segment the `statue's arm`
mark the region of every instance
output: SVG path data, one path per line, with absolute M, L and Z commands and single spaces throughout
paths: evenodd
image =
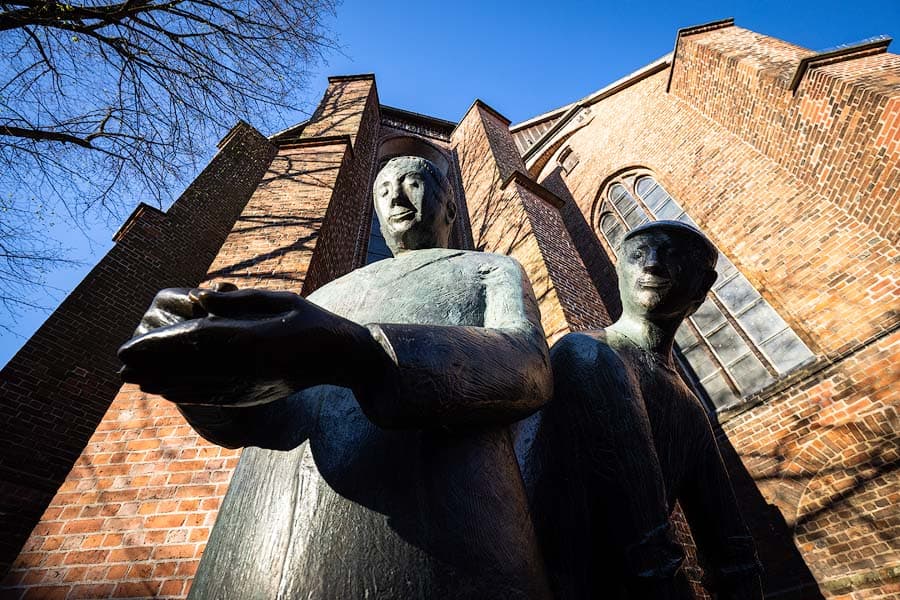
M 322 375 L 327 378 L 332 370 L 302 356 L 292 346 L 288 321 L 309 323 L 316 334 L 323 327 L 315 318 L 323 311 L 302 301 L 294 294 L 256 290 L 235 291 L 234 286 L 220 285 L 210 290 L 174 288 L 163 290 L 157 295 L 135 332 L 135 338 L 124 344 L 118 353 L 124 364 L 121 376 L 128 382 L 138 384 L 143 391 L 161 395 L 174 402 L 189 424 L 208 441 L 230 448 L 253 446 L 286 450 L 297 446 L 305 440 L 314 424 L 321 395 L 312 387 Z M 313 376 L 305 377 L 299 368 L 300 383 L 289 376 L 294 362 L 309 365 Z M 357 335 L 369 337 L 365 329 L 355 324 Z M 295 314 L 306 309 L 307 316 Z M 347 333 L 339 326 L 334 331 Z
M 293 449 L 307 439 L 313 416 L 310 407 L 317 399 L 305 391 L 264 404 L 249 406 L 225 406 L 186 404 L 175 405 L 192 428 L 208 441 L 227 448 L 236 448 L 250 446 L 279 450 Z
M 353 389 L 368 417 L 383 428 L 413 428 L 443 426 L 511 423 L 535 411 L 551 397 L 552 388 L 548 351 L 535 298 L 529 282 L 518 263 L 506 257 L 488 255 L 486 266 L 479 271 L 484 293 L 484 327 L 442 326 L 406 324 L 374 324 L 367 327 L 388 358 L 380 375 Z
M 706 414 L 695 413 L 700 433 L 696 459 L 693 471 L 686 481 L 679 499 L 696 542 L 705 567 L 709 572 L 719 598 L 726 600 L 759 600 L 763 598 L 760 577 L 762 567 L 757 557 L 754 541 L 743 519 L 727 472 Z

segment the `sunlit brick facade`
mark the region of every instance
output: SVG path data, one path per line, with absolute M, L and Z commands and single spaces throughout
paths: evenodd
M 239 454 L 203 442 L 168 402 L 117 382 L 115 350 L 130 334 L 157 289 L 229 280 L 239 286 L 294 290 L 304 294 L 378 257 L 369 251 L 372 213 L 368 193 L 379 163 L 405 151 L 434 159 L 446 169 L 462 214 L 452 235 L 453 246 L 510 254 L 523 264 L 536 291 L 550 344 L 569 331 L 606 326 L 621 310 L 615 291 L 616 236 L 645 218 L 681 218 L 699 226 L 722 252 L 722 278 L 706 313 L 679 337 L 683 370 L 709 407 L 733 482 L 766 569 L 767 598 L 888 598 L 900 593 L 900 441 L 898 437 L 900 166 L 900 57 L 886 52 L 887 39 L 818 54 L 722 21 L 680 31 L 674 53 L 572 104 L 515 125 L 479 100 L 455 124 L 380 104 L 373 75 L 334 77 L 311 120 L 268 138 L 241 123 L 224 139 L 210 164 L 166 214 L 141 206 L 117 234 L 117 244 L 1 373 L 4 448 L 0 451 L 0 560 L 0 598 L 185 598 Z M 688 575 L 699 581 L 700 568 L 685 525 L 679 527 L 689 550 Z

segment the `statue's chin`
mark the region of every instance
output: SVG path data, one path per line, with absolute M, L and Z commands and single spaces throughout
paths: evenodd
M 391 249 L 395 256 L 400 252 L 416 250 L 422 250 L 436 248 L 446 248 L 449 235 L 439 236 L 434 232 L 424 232 L 411 229 L 391 241 L 386 240 L 390 249 Z

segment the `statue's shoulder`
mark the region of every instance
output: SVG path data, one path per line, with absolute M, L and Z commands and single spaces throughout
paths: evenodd
M 463 253 L 464 260 L 479 269 L 482 274 L 493 272 L 503 273 L 517 277 L 526 277 L 524 269 L 520 263 L 514 258 L 507 255 L 488 252 L 469 250 L 464 251 L 458 251 Z
M 553 344 L 550 351 L 551 357 L 554 361 L 589 363 L 593 365 L 611 363 L 620 364 L 621 360 L 615 348 L 610 342 L 605 329 L 596 329 L 568 333 Z

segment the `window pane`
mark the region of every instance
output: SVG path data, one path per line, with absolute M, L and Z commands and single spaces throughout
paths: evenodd
M 729 323 L 708 337 L 711 346 L 722 362 L 728 365 L 740 357 L 750 352 L 749 346 L 738 334 L 732 325 Z
M 713 404 L 717 409 L 729 406 L 737 402 L 738 399 L 727 383 L 721 371 L 719 371 L 712 377 L 702 383 L 703 386 Z
M 769 341 L 762 345 L 762 349 L 772 360 L 775 367 L 780 373 L 784 373 L 802 363 L 812 357 L 812 354 L 802 341 L 789 329 L 780 333 Z
M 723 284 L 723 282 L 737 272 L 737 270 L 733 263 L 720 252 L 717 259 L 716 270 L 719 275 L 716 285 L 719 286 Z
M 681 222 L 686 223 L 694 227 L 699 230 L 701 228 L 685 213 L 680 216 L 677 220 Z
M 746 307 L 750 304 L 760 299 L 760 295 L 743 275 L 737 275 L 719 288 L 716 293 L 726 307 L 731 311 L 735 313 Z
M 698 379 L 702 379 L 718 370 L 718 365 L 714 362 L 705 349 L 701 346 L 697 346 L 683 354 L 696 374 Z
M 756 356 L 752 354 L 748 354 L 729 368 L 730 373 L 737 383 L 743 395 L 749 395 L 763 388 L 774 380 Z
M 699 340 L 689 325 L 683 323 L 676 332 L 675 339 L 677 343 L 682 350 L 683 351 L 697 344 Z
M 609 213 L 605 213 L 601 218 L 600 224 L 601 226 L 601 230 L 612 247 L 616 250 L 618 250 L 621 244 L 622 239 L 624 236 L 624 229 L 615 217 Z
M 650 209 L 655 212 L 669 197 L 667 193 L 661 187 L 654 187 L 647 195 L 642 197 Z
M 611 190 L 611 199 L 614 205 L 622 212 L 628 210 L 631 206 L 635 205 L 635 201 L 623 186 L 619 184 L 615 184 Z
M 765 300 L 759 302 L 737 318 L 738 321 L 752 340 L 758 344 L 763 342 L 775 334 L 786 328 L 787 324 L 784 321 L 771 307 Z
M 706 334 L 725 321 L 725 318 L 715 304 L 708 298 L 699 308 L 695 314 L 691 317 L 701 333 Z
M 674 199 L 670 199 L 660 207 L 661 208 L 654 210 L 659 220 L 674 220 L 678 218 L 678 216 L 682 214 L 682 209 Z
M 643 177 L 638 180 L 635 186 L 636 192 L 643 198 L 650 190 L 652 188 L 657 185 L 656 181 L 651 177 Z
M 644 211 L 635 204 L 632 210 L 622 215 L 627 224 L 632 228 L 634 228 L 649 221 Z

